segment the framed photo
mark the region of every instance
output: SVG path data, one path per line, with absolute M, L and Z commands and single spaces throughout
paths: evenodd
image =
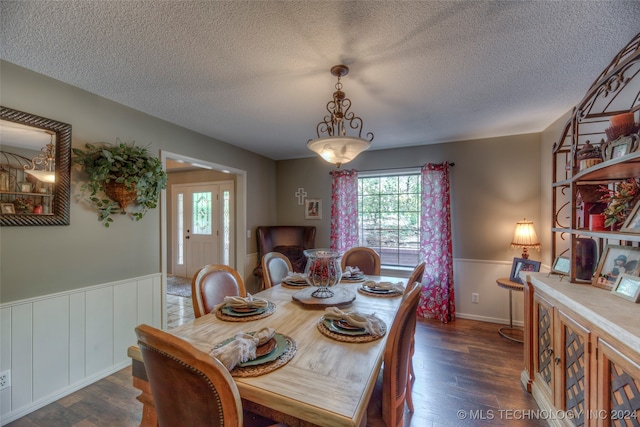
M 633 137 L 629 136 L 623 136 L 607 144 L 604 150 L 604 160 L 609 160 L 619 158 L 624 156 L 634 151 L 635 147 L 635 141 Z
M 521 278 L 520 280 L 519 273 L 522 271 L 539 272 L 540 268 L 541 262 L 522 258 L 514 258 L 510 277 L 510 281 L 523 284 Z
M 640 233 L 640 211 L 639 213 L 640 202 L 637 202 L 636 204 L 626 219 L 623 225 L 620 230 L 624 232 Z
M 640 270 L 639 266 L 640 254 L 640 248 L 636 247 L 616 245 L 606 245 L 603 251 L 595 273 L 593 278 L 592 285 L 604 289 L 611 290 L 621 274 L 626 274 L 635 277 L 639 277 Z
M 635 276 L 630 275 L 623 273 L 618 278 L 614 284 L 611 292 L 615 295 L 620 297 L 631 301 L 637 304 L 640 300 L 640 278 Z
M 551 271 L 553 273 L 564 275 L 568 275 L 570 271 L 570 259 L 567 257 L 563 257 L 560 256 L 556 257 L 552 266 Z
M 319 220 L 322 219 L 322 203 L 321 199 L 305 199 L 304 207 L 305 211 L 305 219 Z
M 10 203 L 0 203 L 0 213 L 3 214 L 15 214 L 15 208 L 14 204 Z

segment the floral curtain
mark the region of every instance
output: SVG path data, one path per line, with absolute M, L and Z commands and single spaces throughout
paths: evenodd
M 330 246 L 332 250 L 343 253 L 348 249 L 358 245 L 358 172 L 355 170 L 337 170 L 331 172 L 332 178 L 331 228 L 330 231 Z
M 450 205 L 449 163 L 441 164 L 426 164 L 421 169 L 421 179 L 422 193 L 420 246 L 421 250 L 421 257 L 426 263 L 420 302 L 418 308 L 418 315 L 427 318 L 433 318 L 438 319 L 445 323 L 455 320 L 455 312 L 451 228 Z

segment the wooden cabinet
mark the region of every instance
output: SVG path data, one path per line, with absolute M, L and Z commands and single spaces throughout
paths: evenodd
M 550 425 L 565 426 L 640 426 L 640 304 L 635 304 L 615 296 L 608 291 L 587 285 L 575 284 L 556 276 L 543 273 L 526 274 L 525 292 L 525 368 L 521 376 L 524 386 L 530 391 L 542 410 L 549 414 L 557 414 L 549 419 Z
M 524 281 L 525 315 L 524 346 L 524 369 L 521 376 L 522 383 L 546 413 L 550 424 L 560 426 L 640 426 L 640 306 L 613 295 L 608 290 L 590 285 L 600 257 L 607 245 L 640 246 L 640 231 L 622 232 L 611 229 L 593 229 L 589 214 L 602 212 L 600 188 L 614 189 L 619 182 L 640 177 L 640 138 L 637 127 L 614 128 L 609 124 L 612 117 L 632 113 L 637 124 L 640 107 L 640 33 L 615 58 L 595 81 L 575 108 L 558 141 L 553 148 L 551 257 L 565 256 L 570 259 L 571 270 L 568 278 L 542 273 L 520 274 Z M 602 142 L 603 157 L 584 160 L 579 154 L 594 153 L 593 146 Z
M 598 190 L 603 186 L 613 189 L 618 183 L 627 179 L 640 177 L 640 155 L 637 128 L 630 128 L 627 149 L 621 151 L 619 157 L 613 154 L 612 147 L 628 139 L 620 140 L 610 123 L 610 118 L 625 113 L 633 113 L 637 124 L 640 105 L 640 33 L 626 47 L 617 54 L 611 63 L 594 82 L 584 97 L 576 106 L 570 119 L 565 125 L 559 139 L 553 147 L 552 206 L 552 239 L 551 244 L 552 260 L 559 256 L 567 256 L 571 261 L 570 280 L 575 283 L 580 282 L 587 283 L 592 281 L 592 275 L 596 268 L 599 256 L 607 244 L 640 245 L 640 233 L 624 233 L 610 230 L 591 230 L 590 214 L 602 212 L 606 205 L 598 202 L 602 193 Z M 606 143 L 600 148 L 608 154 L 598 159 L 580 160 L 578 154 L 602 142 Z

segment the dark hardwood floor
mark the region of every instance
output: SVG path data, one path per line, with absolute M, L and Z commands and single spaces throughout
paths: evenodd
M 416 352 L 414 358 L 414 365 L 417 377 L 413 389 L 414 413 L 406 416 L 405 425 L 413 427 L 484 426 L 547 426 L 546 421 L 535 419 L 535 412 L 538 408 L 531 395 L 525 392 L 519 380 L 523 362 L 523 345 L 505 339 L 498 334 L 499 325 L 463 319 L 445 325 L 436 321 L 419 320 L 416 335 Z M 142 406 L 135 398 L 139 392 L 131 386 L 131 369 L 127 368 L 7 425 L 14 427 L 42 427 L 73 426 L 81 427 L 104 426 L 136 426 L 140 423 Z

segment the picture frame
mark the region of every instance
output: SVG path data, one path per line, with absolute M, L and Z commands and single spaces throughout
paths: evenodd
M 636 140 L 631 136 L 623 136 L 607 144 L 604 150 L 603 157 L 605 161 L 614 159 L 619 158 L 631 153 L 635 150 L 635 146 Z
M 0 213 L 4 215 L 5 214 L 15 214 L 15 207 L 13 203 L 0 203 Z
M 509 280 L 518 283 L 522 284 L 522 280 L 520 279 L 519 274 L 522 271 L 539 272 L 541 263 L 540 261 L 536 261 L 523 258 L 517 258 L 516 256 L 513 260 L 511 272 Z
M 571 264 L 571 260 L 567 257 L 559 256 L 555 258 L 555 259 L 553 264 L 551 268 L 551 272 L 556 274 L 565 275 L 569 275 Z
M 640 201 L 635 204 L 632 210 L 627 217 L 625 221 L 620 230 L 623 232 L 640 233 Z
M 305 199 L 304 207 L 305 213 L 305 219 L 318 220 L 322 219 L 322 199 Z
M 640 277 L 640 248 L 636 247 L 606 244 L 604 248 L 592 281 L 593 286 L 608 290 L 612 289 L 619 275 L 623 273 L 635 277 Z
M 617 279 L 613 286 L 611 290 L 612 293 L 617 296 L 628 300 L 632 302 L 636 303 L 640 302 L 640 277 L 630 275 L 622 273 Z

